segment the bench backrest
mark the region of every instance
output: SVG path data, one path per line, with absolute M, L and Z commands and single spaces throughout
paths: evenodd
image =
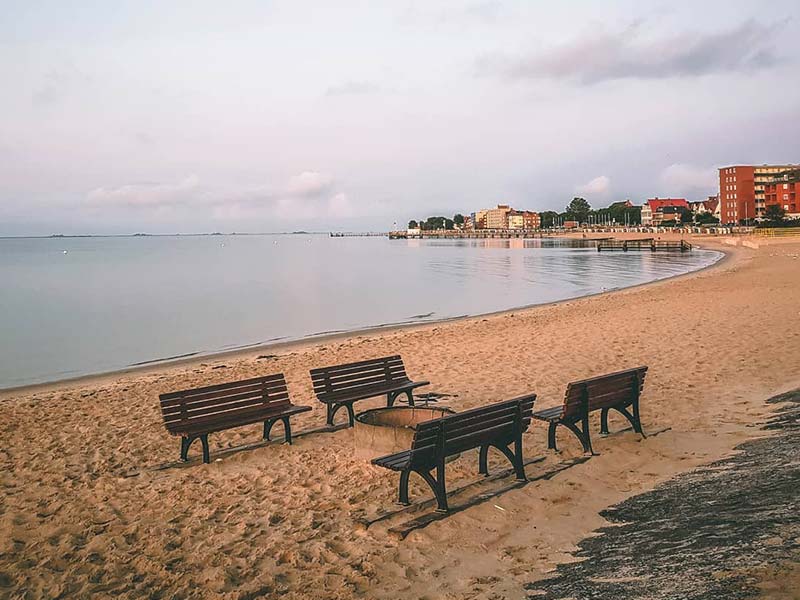
M 281 373 L 272 375 L 216 385 L 168 393 L 160 395 L 160 403 L 165 425 L 170 432 L 181 432 L 188 425 L 200 425 L 204 423 L 218 423 L 229 419 L 233 420 L 239 415 L 245 413 L 283 408 L 291 406 L 284 375 Z
M 643 388 L 645 377 L 648 367 L 644 366 L 637 368 L 621 371 L 570 383 L 567 388 L 564 404 L 563 417 L 574 418 L 581 416 L 585 402 L 588 406 L 589 412 L 596 410 L 618 406 L 627 406 L 637 399 Z
M 419 424 L 416 429 L 412 446 L 411 466 L 422 466 L 434 464 L 439 459 L 490 443 L 508 444 L 528 429 L 536 394 L 531 394 L 517 398 L 480 407 Z
M 314 391 L 318 399 L 324 402 L 332 400 L 345 395 L 367 390 L 372 387 L 387 383 L 409 381 L 401 356 L 395 355 L 375 359 L 314 369 L 310 370 Z

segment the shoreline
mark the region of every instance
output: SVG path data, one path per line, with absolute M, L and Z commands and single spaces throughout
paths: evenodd
M 270 351 L 287 352 L 359 337 L 373 338 L 400 331 L 413 331 L 441 325 L 503 316 L 517 312 L 529 311 L 597 297 L 613 295 L 685 279 L 719 268 L 728 263 L 735 253 L 732 246 L 728 246 L 715 239 L 712 244 L 719 247 L 706 247 L 696 244 L 697 249 L 717 252 L 722 255 L 712 263 L 687 272 L 625 287 L 582 295 L 549 302 L 531 304 L 478 314 L 468 314 L 418 322 L 404 322 L 370 326 L 349 330 L 312 334 L 299 338 L 241 346 L 226 350 L 188 352 L 173 358 L 159 358 L 142 361 L 123 368 L 16 386 L 0 388 L 0 400 L 18 394 L 49 392 L 60 389 L 69 389 L 95 383 L 102 383 L 122 376 L 154 374 L 180 368 L 199 366 L 204 363 L 226 359 L 246 358 L 252 355 Z M 581 238 L 563 237 L 562 240 L 573 240 Z
M 794 360 L 800 347 L 799 293 L 800 241 L 756 251 L 721 241 L 724 258 L 706 269 L 622 290 L 502 314 L 347 337 L 337 342 L 313 342 L 260 361 L 252 351 L 193 367 L 159 365 L 146 375 L 134 373 L 42 392 L 19 393 L 0 402 L 7 416 L 0 425 L 6 449 L 0 452 L 0 479 L 7 507 L 0 518 L 0 570 L 11 593 L 24 590 L 38 597 L 106 593 L 132 599 L 155 589 L 165 596 L 232 597 L 282 596 L 289 600 L 326 600 L 368 597 L 378 600 L 415 600 L 447 590 L 453 597 L 526 599 L 530 583 L 547 578 L 559 565 L 573 561 L 580 543 L 608 524 L 604 510 L 701 466 L 734 454 L 741 443 L 766 435 L 763 426 L 775 407 L 764 400 L 799 385 Z M 444 394 L 440 404 L 458 412 L 535 392 L 537 411 L 561 405 L 567 383 L 643 364 L 649 367 L 640 407 L 646 438 L 631 431 L 623 417 L 611 415 L 609 436 L 599 436 L 596 415 L 590 423 L 595 456 L 585 457 L 577 439 L 562 428 L 558 434 L 559 453 L 547 449 L 547 425 L 533 421 L 524 436 L 527 484 L 519 487 L 502 474 L 509 464 L 499 451 L 489 453 L 490 479 L 480 478 L 472 452 L 447 465 L 447 480 L 454 510 L 447 518 L 429 519 L 431 493 L 419 477 L 411 476 L 411 509 L 396 510 L 397 475 L 358 458 L 351 427 L 324 428 L 326 405 L 316 400 L 308 369 L 392 354 L 402 354 L 410 378 L 431 381 L 430 390 Z M 292 403 L 312 407 L 292 420 L 294 443 L 263 442 L 260 423 L 211 435 L 211 464 L 203 465 L 195 446 L 186 465 L 177 462 L 179 441 L 165 430 L 157 397 L 165 392 L 268 374 L 284 372 Z M 357 411 L 385 406 L 385 398 L 359 402 Z M 418 526 L 402 541 L 391 532 Z

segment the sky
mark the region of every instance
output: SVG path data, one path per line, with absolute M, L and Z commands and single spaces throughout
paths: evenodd
M 0 235 L 232 232 L 387 230 L 412 218 L 470 212 L 500 203 L 527 210 L 561 210 L 577 194 L 597 207 L 627 198 L 638 204 L 653 196 L 701 199 L 717 192 L 717 168 L 727 164 L 800 163 L 800 4 L 797 0 L 615 1 L 332 2 L 85 0 L 81 2 L 0 0 Z

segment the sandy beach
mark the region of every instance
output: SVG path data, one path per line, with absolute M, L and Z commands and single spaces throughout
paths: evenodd
M 758 427 L 773 409 L 764 402 L 771 395 L 800 386 L 797 358 L 800 352 L 800 242 L 777 241 L 754 249 L 705 238 L 694 242 L 727 252 L 727 259 L 704 271 L 627 290 L 489 316 L 217 356 L 155 368 L 0 393 L 0 597 L 171 597 L 400 598 L 523 599 L 525 584 L 549 574 L 591 532 L 605 523 L 598 511 L 697 466 L 726 456 L 742 441 L 765 434 Z M 468 507 L 399 539 L 388 529 L 426 510 L 396 516 L 366 528 L 363 523 L 395 509 L 397 475 L 354 458 L 352 429 L 303 434 L 324 425 L 325 407 L 314 399 L 308 374 L 310 368 L 400 353 L 412 378 L 431 380 L 428 390 L 452 395 L 442 403 L 460 410 L 536 391 L 538 409 L 559 404 L 569 381 L 644 364 L 650 368 L 641 403 L 647 440 L 628 430 L 592 439 L 598 455 L 580 463 L 581 445 L 562 430 L 559 454 L 546 451 L 546 426 L 534 422 L 524 439 L 529 484 Z M 197 443 L 189 465 L 176 465 L 180 442 L 164 430 L 158 404 L 159 393 L 280 372 L 285 372 L 293 402 L 314 407 L 292 421 L 297 438 L 293 446 L 275 442 L 240 451 L 229 450 L 260 441 L 258 424 L 211 435 L 212 465 L 201 465 Z M 478 481 L 476 457 L 472 451 L 447 467 L 450 490 Z M 499 480 L 456 495 L 454 505 L 501 485 Z M 412 476 L 412 502 L 430 499 L 430 490 Z M 490 456 L 493 473 L 509 466 L 498 456 Z M 357 411 L 381 405 L 382 399 L 358 402 Z M 612 416 L 612 432 L 627 425 Z

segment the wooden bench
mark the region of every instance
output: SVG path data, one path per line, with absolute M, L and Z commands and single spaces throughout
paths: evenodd
M 399 355 L 314 369 L 310 371 L 314 390 L 317 399 L 327 405 L 327 424 L 332 426 L 335 413 L 344 406 L 348 413 L 350 427 L 354 425 L 353 403 L 359 400 L 387 395 L 387 406 L 391 407 L 399 395 L 406 394 L 410 405 L 414 406 L 413 390 L 419 387 L 429 385 L 428 381 L 412 382 L 407 375 L 402 359 Z
M 521 397 L 417 424 L 410 450 L 374 459 L 371 463 L 400 473 L 398 501 L 405 506 L 409 504 L 408 488 L 410 473 L 417 473 L 432 489 L 437 502 L 437 511 L 448 511 L 445 477 L 445 458 L 475 448 L 479 449 L 479 474 L 488 475 L 488 451 L 490 447 L 496 448 L 506 456 L 514 467 L 517 480 L 526 481 L 522 450 L 522 435 L 529 427 L 536 394 Z
M 276 374 L 263 377 L 168 393 L 160 395 L 161 410 L 166 428 L 172 435 L 181 436 L 181 460 L 186 461 L 190 445 L 199 438 L 202 444 L 204 463 L 209 463 L 208 433 L 219 431 L 255 423 L 264 422 L 263 438 L 268 440 L 273 424 L 279 420 L 283 423 L 285 439 L 288 443 L 292 442 L 289 418 L 293 415 L 311 410 L 310 406 L 293 405 L 290 401 L 284 375 Z
M 581 442 L 584 451 L 593 454 L 589 426 L 589 414 L 594 411 L 601 410 L 601 434 L 608 434 L 608 412 L 613 409 L 625 416 L 633 427 L 634 431 L 643 435 L 639 412 L 639 400 L 648 366 L 635 368 L 570 383 L 567 388 L 563 405 L 532 413 L 534 418 L 549 423 L 548 440 L 548 448 L 556 450 L 556 430 L 559 425 L 563 425 L 575 434 Z

